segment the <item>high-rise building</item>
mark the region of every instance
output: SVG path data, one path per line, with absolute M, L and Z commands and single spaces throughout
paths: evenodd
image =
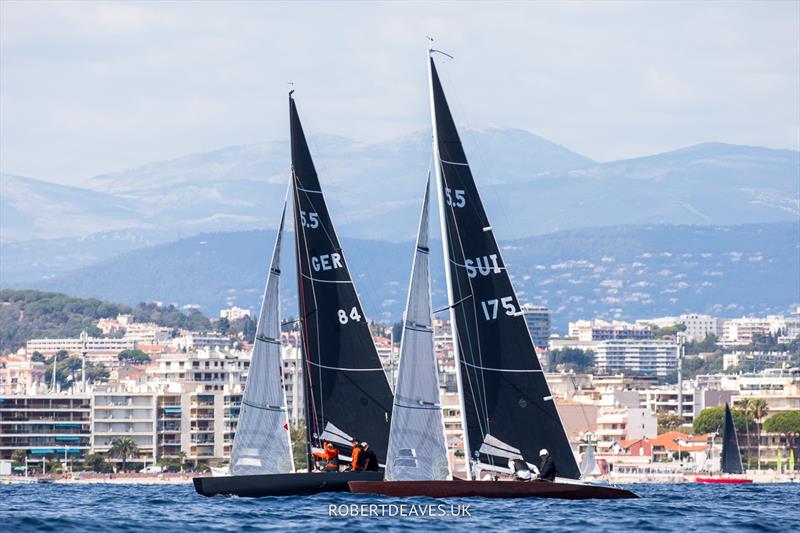
M 522 304 L 522 310 L 527 326 L 533 341 L 534 346 L 539 349 L 546 349 L 551 335 L 551 321 L 550 310 L 545 306 L 526 304 Z

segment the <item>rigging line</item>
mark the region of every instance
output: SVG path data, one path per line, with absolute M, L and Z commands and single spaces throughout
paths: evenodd
M 316 413 L 317 409 L 310 365 L 310 341 L 307 322 L 303 319 L 302 326 L 304 341 L 303 345 L 305 356 L 306 369 L 305 373 L 306 393 L 308 399 L 307 422 L 307 437 L 308 445 L 312 444 L 311 433 L 319 433 L 319 426 Z M 305 244 L 305 235 L 297 217 L 300 207 L 300 199 L 296 190 L 298 180 L 292 166 L 292 184 L 294 188 L 293 197 L 295 224 L 295 236 L 297 269 L 298 273 L 302 273 L 301 238 Z M 305 313 L 305 291 L 303 281 L 298 277 L 298 313 L 307 317 L 311 315 Z M 307 460 L 310 468 L 312 464 L 312 456 L 309 452 Z M 307 247 L 303 246 L 306 250 L 306 257 L 308 257 Z
M 459 305 L 465 301 L 473 297 L 473 295 L 471 294 L 461 299 L 453 304 L 438 308 L 432 311 L 432 314 L 437 314 L 455 307 Z
M 317 367 L 326 369 L 331 370 L 345 371 L 374 372 L 379 371 L 383 372 L 384 370 L 382 367 L 378 368 L 353 368 L 339 367 L 329 366 L 313 362 L 309 363 Z
M 470 268 L 474 268 L 478 270 L 482 270 L 484 268 L 488 268 L 491 272 L 496 268 L 500 270 L 507 270 L 507 266 L 496 266 L 498 267 L 493 266 L 483 267 L 475 265 Z M 452 259 L 449 259 L 451 263 L 455 264 L 456 266 L 467 269 L 467 265 L 458 263 L 458 262 Z M 498 263 L 502 263 L 500 260 Z
M 475 408 L 481 435 L 485 435 L 483 418 L 488 419 L 484 392 L 482 384 L 477 384 L 477 389 L 478 395 L 481 399 L 476 398 L 476 386 L 473 381 L 471 372 L 466 372 L 468 383 L 473 404 Z M 452 236 L 453 229 L 450 226 L 455 226 L 456 237 L 461 248 L 461 257 L 463 257 L 463 245 L 461 244 L 453 206 L 448 210 L 447 206 L 441 206 L 439 207 L 446 210 L 445 217 L 445 222 L 448 238 L 448 245 L 451 250 L 451 258 L 456 252 L 454 240 Z M 454 333 L 454 342 L 458 342 L 462 348 L 461 336 L 466 334 L 468 342 L 468 351 L 461 349 L 462 356 L 468 354 L 474 360 L 474 351 L 472 346 L 470 333 L 466 323 L 466 311 L 463 312 L 465 323 L 465 331 L 462 332 L 456 323 L 451 324 L 451 329 Z M 460 297 L 463 293 L 460 277 L 456 271 L 455 282 Z M 443 167 L 440 165 L 443 186 L 447 187 L 447 178 Z M 470 283 L 470 292 L 467 297 L 472 298 L 474 294 Z M 468 436 L 468 428 L 464 428 L 464 434 Z M 473 308 L 476 314 L 478 309 Z M 477 330 L 477 317 L 476 319 L 476 332 Z M 452 217 L 453 223 L 449 224 Z M 479 414 L 483 411 L 483 417 Z
M 483 367 L 480 334 L 480 327 L 478 321 L 478 311 L 476 301 L 473 297 L 472 301 L 474 329 L 475 333 L 478 361 Z M 485 377 L 481 372 L 479 376 L 478 389 L 480 401 L 480 407 L 485 417 L 488 425 L 489 418 L 488 413 L 489 413 L 486 389 L 485 388 Z M 450 206 L 450 214 L 452 218 L 455 234 L 462 258 L 465 258 L 463 241 L 460 234 L 460 229 L 458 225 L 454 206 Z M 468 276 L 467 281 L 469 287 L 469 291 L 472 296 L 475 292 L 472 280 Z M 470 343 L 470 352 L 473 360 L 475 360 L 474 346 Z M 442 175 L 446 186 L 447 182 L 444 167 L 442 167 Z M 460 287 L 461 283 L 456 271 L 456 278 Z M 457 178 L 462 179 L 457 173 Z M 470 337 L 468 330 L 466 335 Z M 466 323 L 466 312 L 464 318 Z
M 317 278 L 301 273 L 302 276 L 314 282 L 325 283 L 351 284 L 354 283 L 350 280 L 325 280 Z
M 543 373 L 543 370 L 539 369 L 507 369 L 499 368 L 487 367 L 476 365 L 463 361 L 464 364 L 473 368 L 481 370 L 498 372 L 521 373 Z

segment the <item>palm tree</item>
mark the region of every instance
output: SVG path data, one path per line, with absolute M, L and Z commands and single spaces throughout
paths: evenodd
M 135 441 L 129 437 L 120 437 L 113 440 L 110 452 L 111 456 L 121 458 L 122 462 L 122 470 L 127 471 L 127 459 L 137 454 L 138 452 L 138 447 Z
M 185 457 L 186 457 L 186 453 L 184 451 L 180 451 L 178 455 L 179 455 L 180 467 L 180 471 L 183 472 Z
M 747 455 L 747 468 L 751 468 L 751 443 L 749 429 L 749 420 L 752 413 L 752 409 L 751 406 L 752 400 L 748 398 L 744 398 L 737 401 L 736 404 L 741 411 L 745 419 L 746 431 Z
M 768 413 L 768 405 L 765 399 L 752 399 L 750 402 L 751 413 L 756 422 L 757 438 L 757 453 L 758 469 L 762 468 L 761 467 L 760 444 L 761 423 Z

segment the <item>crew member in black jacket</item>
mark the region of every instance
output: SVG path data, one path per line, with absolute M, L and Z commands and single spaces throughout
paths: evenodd
M 541 449 L 539 454 L 540 456 L 541 463 L 540 463 L 538 479 L 554 482 L 557 474 L 555 463 L 547 450 L 548 449 Z

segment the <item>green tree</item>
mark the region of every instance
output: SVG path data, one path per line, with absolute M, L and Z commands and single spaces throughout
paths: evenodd
M 228 318 L 222 317 L 217 321 L 216 328 L 219 333 L 223 335 L 227 335 L 232 327 Z
M 687 327 L 685 324 L 675 324 L 675 325 L 656 328 L 653 332 L 654 337 L 659 339 L 668 336 L 675 336 L 678 332 L 685 331 Z
M 31 361 L 36 362 L 45 362 L 46 360 L 44 356 L 38 351 L 34 351 L 31 355 Z
M 685 344 L 685 353 L 688 355 L 696 355 L 702 353 L 707 353 L 717 351 L 717 337 L 712 333 L 708 333 L 703 341 L 692 341 Z
M 721 431 L 724 417 L 724 406 L 719 406 L 703 409 L 693 422 L 693 433 L 697 435 Z M 753 422 L 752 416 L 745 413 L 741 410 L 735 408 L 731 410 L 734 423 L 737 433 L 742 433 L 746 428 L 748 424 Z
M 12 462 L 14 467 L 20 467 L 25 465 L 25 460 L 27 456 L 26 450 L 18 449 L 12 452 L 11 457 Z
M 138 454 L 138 447 L 135 441 L 129 437 L 120 437 L 113 440 L 110 452 L 111 456 L 119 458 L 122 460 L 122 470 L 127 471 L 127 462 L 129 458 Z
M 771 433 L 796 433 L 800 434 L 800 410 L 796 410 L 792 411 L 787 411 L 776 413 L 765 420 L 763 426 L 764 431 Z
M 149 363 L 151 359 L 144 351 L 137 349 L 130 349 L 119 352 L 118 356 L 118 360 L 127 364 L 142 364 Z
M 593 372 L 594 354 L 592 350 L 584 350 L 576 348 L 563 348 L 551 351 L 548 357 L 548 367 L 550 371 L 554 371 L 558 370 L 565 371 L 571 371 L 582 373 Z
M 657 414 L 658 434 L 660 434 L 677 430 L 682 427 L 684 421 L 682 416 L 676 414 L 674 413 L 660 412 Z
M 292 449 L 295 468 L 298 472 L 308 468 L 307 434 L 305 425 L 299 424 L 290 426 L 290 432 L 292 444 Z
M 87 455 L 84 460 L 84 466 L 89 470 L 100 473 L 108 472 L 111 468 L 104 455 L 100 453 L 93 453 Z
M 760 430 L 760 425 L 768 413 L 768 405 L 765 399 L 758 398 L 751 400 L 750 406 L 753 417 L 756 422 L 757 442 L 757 453 L 758 469 L 762 468 L 761 467 L 760 444 L 761 428 Z

